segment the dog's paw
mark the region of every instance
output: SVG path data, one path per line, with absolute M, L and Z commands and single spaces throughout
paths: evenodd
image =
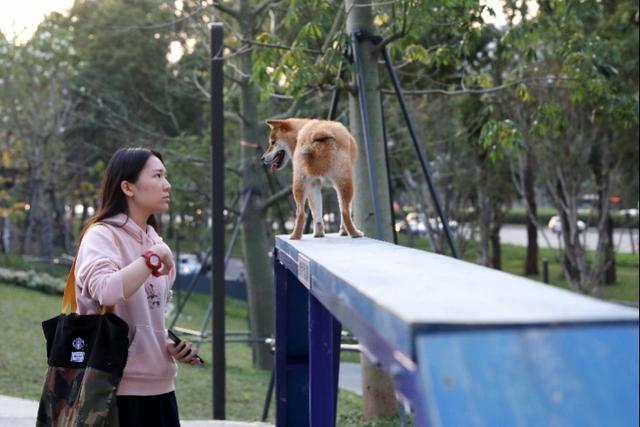
M 346 230 L 341 228 L 339 232 L 339 236 L 347 236 L 348 234 Z
M 356 233 L 351 235 L 352 238 L 355 238 L 364 237 L 364 233 L 362 231 L 358 230 L 356 230 Z
M 291 240 L 300 240 L 302 236 L 301 234 L 296 234 L 294 233 L 289 236 L 290 241 Z
M 325 237 L 325 236 L 324 232 L 318 232 L 314 233 L 313 237 L 316 238 L 321 238 Z

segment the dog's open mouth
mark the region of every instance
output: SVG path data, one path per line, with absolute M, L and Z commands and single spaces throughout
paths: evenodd
M 285 150 L 281 150 L 274 156 L 273 160 L 270 165 L 271 172 L 273 172 L 278 169 L 283 165 L 285 157 Z

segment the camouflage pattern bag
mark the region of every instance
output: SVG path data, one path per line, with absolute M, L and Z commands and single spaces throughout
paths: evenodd
M 102 314 L 86 315 L 75 314 L 77 308 L 75 294 L 74 261 L 67 282 L 60 315 L 41 323 L 46 340 L 48 368 L 39 406 L 36 426 L 118 426 L 116 391 L 121 379 L 128 355 L 128 324 L 112 312 L 114 307 L 105 307 Z

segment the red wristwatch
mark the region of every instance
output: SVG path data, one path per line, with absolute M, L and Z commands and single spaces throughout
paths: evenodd
M 160 257 L 154 252 L 150 250 L 146 250 L 142 255 L 145 260 L 147 266 L 152 270 L 151 273 L 155 278 L 161 276 L 160 270 L 162 266 L 162 262 Z

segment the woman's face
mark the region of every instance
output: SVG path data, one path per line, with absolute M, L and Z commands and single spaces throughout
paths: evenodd
M 171 186 L 167 178 L 166 170 L 162 162 L 155 156 L 151 156 L 147 161 L 136 182 L 128 185 L 134 196 L 129 197 L 130 202 L 135 204 L 138 208 L 151 214 L 167 212 L 169 208 Z

